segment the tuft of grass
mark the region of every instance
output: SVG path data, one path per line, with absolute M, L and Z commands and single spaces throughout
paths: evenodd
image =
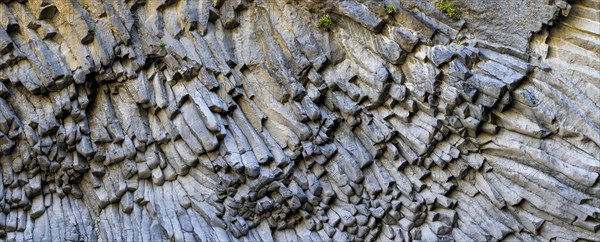
M 436 3 L 436 8 L 440 11 L 447 15 L 449 17 L 453 19 L 457 20 L 461 18 L 461 14 L 459 10 L 455 4 L 446 2 L 447 1 L 443 0 L 441 1 Z
M 385 7 L 385 11 L 389 14 L 395 14 L 399 12 L 399 8 L 395 6 L 391 5 L 389 5 Z
M 166 46 L 165 42 L 161 42 L 160 45 L 161 47 L 165 47 Z
M 333 22 L 329 16 L 326 16 L 322 17 L 318 20 L 317 25 L 321 30 L 325 31 L 329 31 L 333 26 Z

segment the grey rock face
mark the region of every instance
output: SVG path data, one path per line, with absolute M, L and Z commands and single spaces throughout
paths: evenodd
M 600 41 L 600 1 L 453 1 L 462 13 L 462 20 L 453 20 L 437 10 L 433 0 L 339 1 L 279 1 L 219 0 L 103 1 L 1 0 L 0 11 L 0 241 L 48 240 L 89 241 L 378 241 L 597 240 L 600 236 Z M 334 22 L 331 31 L 321 31 L 315 23 L 326 14 Z M 387 14 L 384 6 L 397 6 L 396 14 Z
M 461 34 L 469 38 L 476 38 L 485 41 L 504 45 L 508 47 L 514 48 L 518 51 L 523 52 L 528 48 L 530 38 L 533 32 L 537 32 L 541 30 L 544 24 L 551 20 L 556 18 L 562 10 L 559 6 L 567 3 L 563 1 L 545 1 L 541 0 L 527 1 L 454 1 L 460 9 L 464 9 L 462 15 L 466 22 L 467 29 L 461 31 Z

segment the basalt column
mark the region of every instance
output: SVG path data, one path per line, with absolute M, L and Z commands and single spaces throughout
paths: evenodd
M 599 240 L 600 231 L 600 0 L 516 0 L 494 1 L 455 0 L 0 0 L 0 241 L 496 241 Z

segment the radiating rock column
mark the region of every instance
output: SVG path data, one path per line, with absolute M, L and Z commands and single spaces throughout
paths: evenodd
M 453 1 L 463 17 L 453 20 L 437 9 L 433 0 L 397 1 L 249 1 L 245 0 L 95 1 L 0 1 L 0 226 L 0 240 L 139 241 L 306 241 L 363 241 L 597 240 L 600 236 L 600 120 L 600 50 L 600 1 Z M 316 24 L 325 15 L 334 23 L 330 31 L 322 31 Z M 384 6 L 396 6 L 396 13 L 387 13 Z

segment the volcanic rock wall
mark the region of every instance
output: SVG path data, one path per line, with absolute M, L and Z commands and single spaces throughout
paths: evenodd
M 600 0 L 584 0 L 568 3 L 562 0 L 453 1 L 463 14 L 460 20 L 451 19 L 436 9 L 434 0 L 339 1 L 289 0 L 0 0 L 0 240 L 107 241 L 348 241 L 456 240 L 461 241 L 510 240 L 597 240 L 600 236 L 600 29 Z M 334 21 L 330 32 L 316 27 L 318 19 L 327 15 Z M 384 6 L 398 6 L 397 13 L 387 14 Z

